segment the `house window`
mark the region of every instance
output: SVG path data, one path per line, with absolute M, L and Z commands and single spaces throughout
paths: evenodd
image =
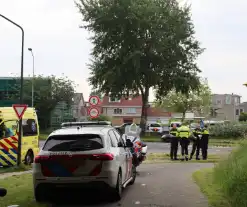
M 135 114 L 136 112 L 136 108 L 128 108 L 128 109 L 127 113 L 131 114 Z
M 219 105 L 223 104 L 222 103 L 222 100 L 216 100 L 216 104 Z
M 227 95 L 225 100 L 225 104 L 230 105 L 232 103 L 232 99 L 230 98 L 233 98 L 229 95 Z
M 109 100 L 109 102 L 120 102 L 120 100 L 121 99 L 117 98 L 110 97 Z
M 114 114 L 122 114 L 122 109 L 118 108 L 114 109 Z
M 236 109 L 236 115 L 239 116 L 239 109 Z
M 243 113 L 244 111 L 244 109 L 240 109 L 240 113 Z

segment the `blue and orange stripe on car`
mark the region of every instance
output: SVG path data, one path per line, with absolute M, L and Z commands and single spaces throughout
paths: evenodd
M 59 162 L 54 161 L 50 161 L 46 163 L 42 163 L 41 166 L 43 175 L 47 177 L 71 177 L 75 174 L 72 174 L 77 170 L 79 166 L 77 165 L 66 167 L 61 163 Z M 103 162 L 101 162 L 95 166 L 89 173 L 88 176 L 96 176 L 100 174 L 102 167 Z

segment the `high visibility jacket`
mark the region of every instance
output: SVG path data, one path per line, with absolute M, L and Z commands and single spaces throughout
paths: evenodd
M 177 137 L 178 136 L 178 132 L 177 128 L 172 128 L 169 133 L 174 136 Z
M 197 129 L 198 130 L 193 130 L 192 134 L 193 133 L 194 135 L 198 135 L 203 133 L 201 131 Z
M 202 134 L 209 135 L 209 131 L 207 129 L 203 129 L 202 132 Z
M 190 132 L 190 128 L 186 126 L 182 126 L 178 128 L 178 136 L 181 138 L 189 138 L 191 134 Z

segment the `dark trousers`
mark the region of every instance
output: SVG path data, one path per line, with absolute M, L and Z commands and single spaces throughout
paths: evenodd
M 196 159 L 200 158 L 199 157 L 200 150 L 201 146 L 200 139 L 198 138 L 194 140 L 193 141 L 192 150 L 190 155 L 191 159 L 194 155 L 196 151 Z
M 201 140 L 202 155 L 202 157 L 205 161 L 207 158 L 208 153 L 208 149 L 209 135 L 207 134 L 203 134 Z
M 181 151 L 182 156 L 183 158 L 185 154 L 185 157 L 188 157 L 188 147 L 190 143 L 189 139 L 187 138 L 182 138 L 180 139 Z
M 178 138 L 177 137 L 173 137 L 171 140 L 170 149 L 170 158 L 173 159 L 177 159 L 178 144 Z

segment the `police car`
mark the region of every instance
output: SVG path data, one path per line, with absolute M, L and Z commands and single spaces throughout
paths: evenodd
M 136 170 L 132 162 L 132 155 L 130 151 L 131 145 L 127 146 L 118 132 L 112 126 L 94 123 L 90 124 L 85 124 L 81 123 L 81 125 L 77 122 L 76 124 L 66 125 L 50 134 L 40 152 L 35 158 L 33 165 L 33 182 L 35 199 L 38 203 L 46 200 L 48 195 L 53 189 L 59 188 L 81 187 L 87 189 L 95 188 L 110 192 L 111 196 L 115 200 L 121 200 L 122 190 L 129 184 L 134 184 L 136 176 Z

